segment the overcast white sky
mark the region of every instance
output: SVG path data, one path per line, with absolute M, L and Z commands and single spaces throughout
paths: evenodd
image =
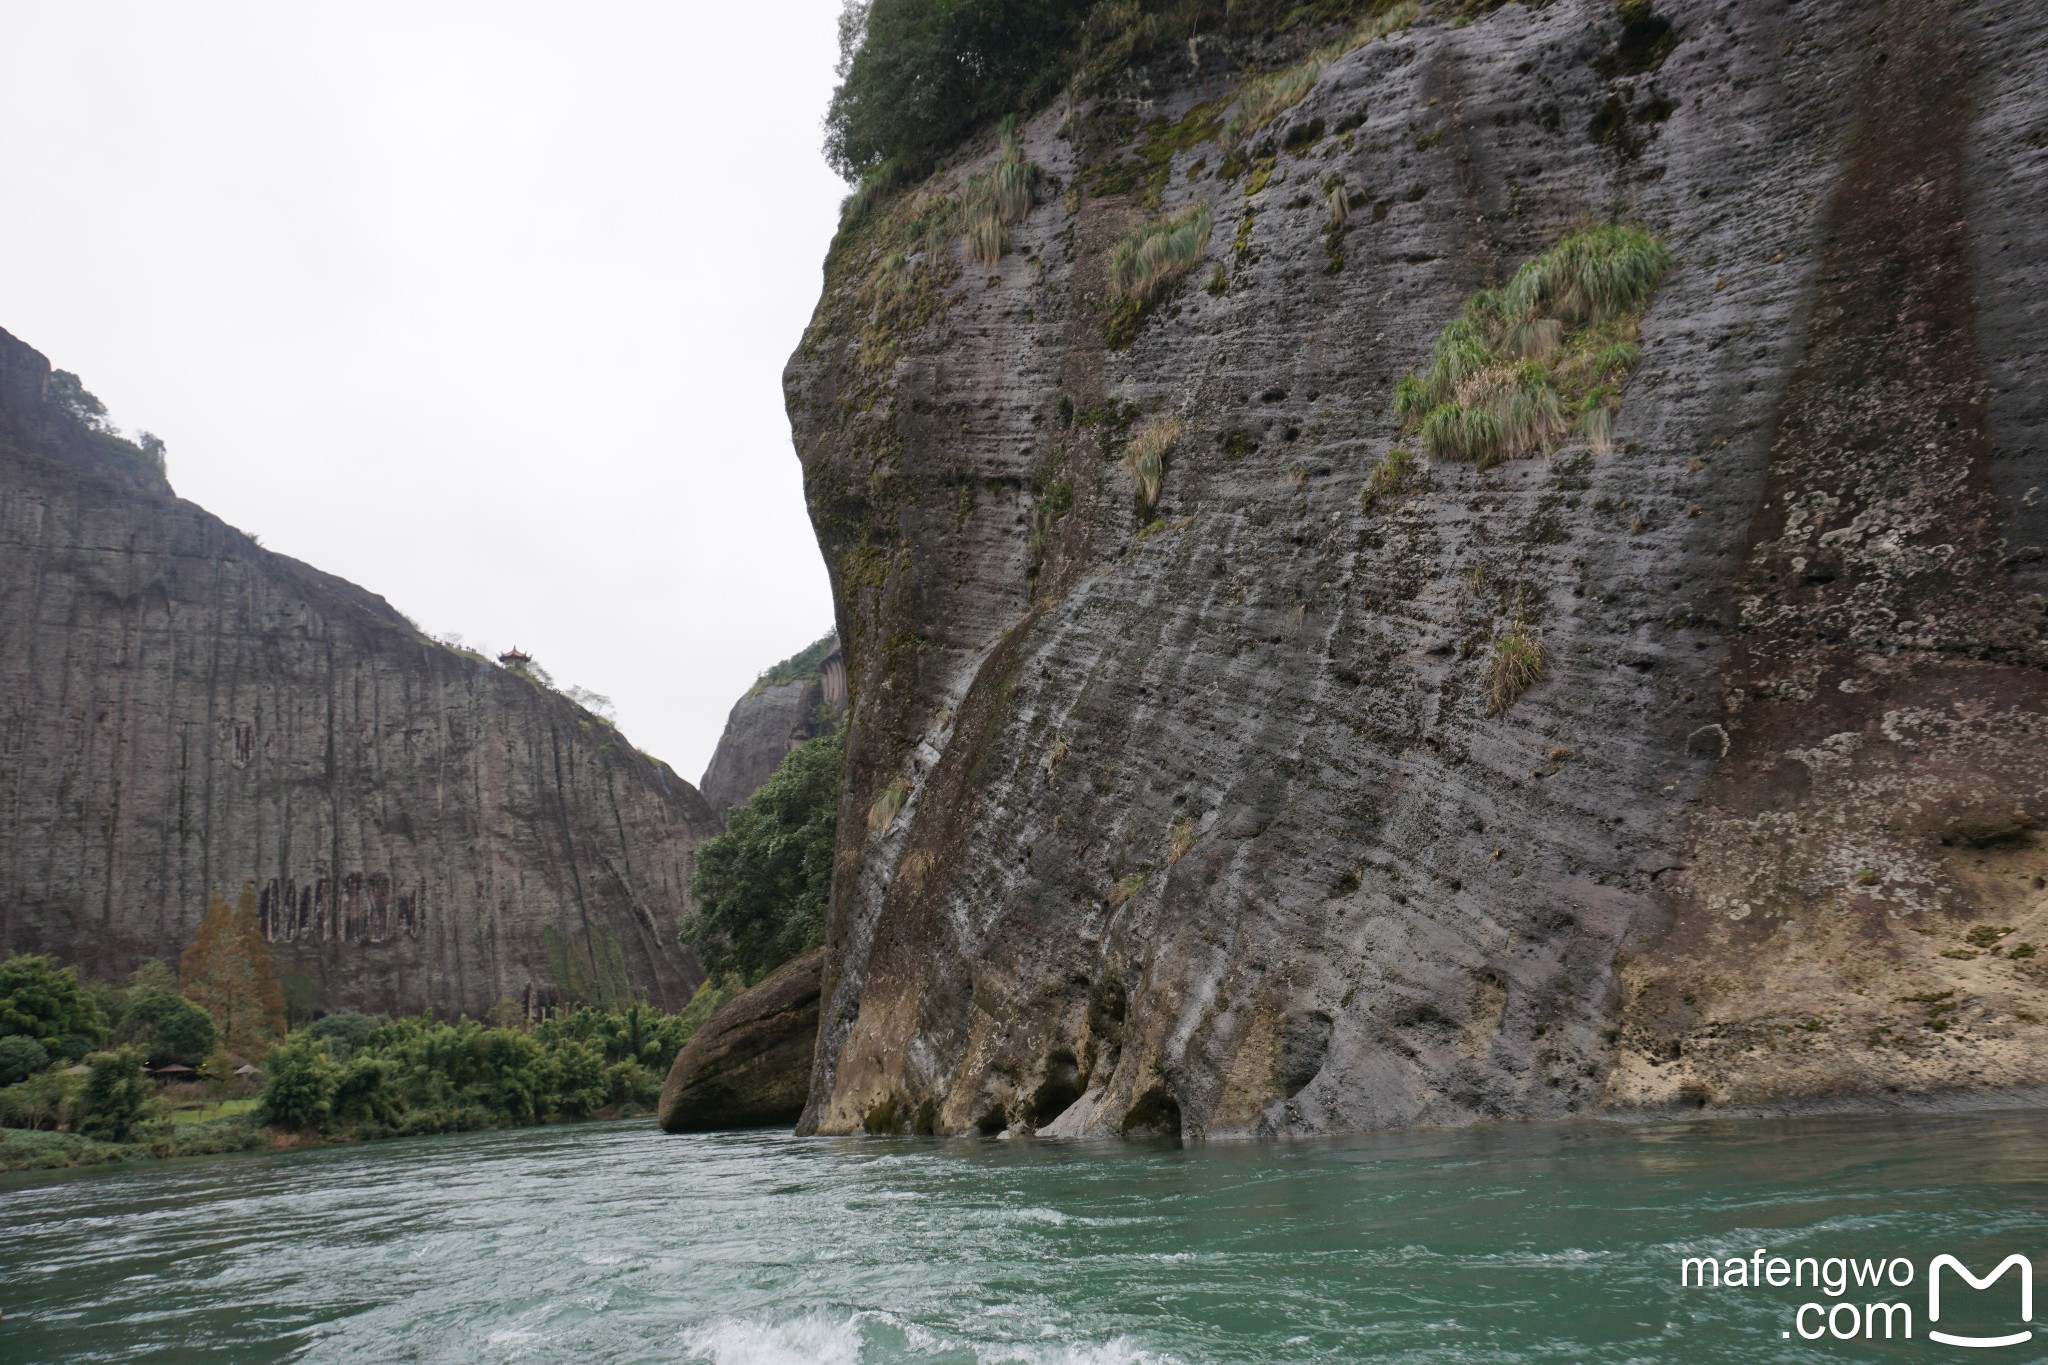
M 729 706 L 759 672 L 831 626 L 830 599 L 781 405 L 780 371 L 810 313 L 843 187 L 821 161 L 819 123 L 835 78 L 837 0 L 758 6 L 687 0 L 346 0 L 0 0 L 0 325 L 81 377 L 121 426 L 162 435 L 177 491 L 279 550 L 378 592 L 430 631 L 501 649 L 518 642 L 556 677 L 614 697 L 626 735 L 695 782 L 707 762 Z

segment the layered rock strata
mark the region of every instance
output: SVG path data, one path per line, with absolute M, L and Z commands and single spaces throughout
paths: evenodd
M 1672 8 L 1652 33 L 1601 0 L 1563 0 L 1417 24 L 1337 57 L 1274 124 L 1233 147 L 1222 124 L 1245 77 L 1299 57 L 1319 35 L 1201 40 L 1141 73 L 1122 95 L 1061 104 L 1019 129 L 1042 188 L 994 266 L 921 238 L 914 208 L 988 165 L 988 145 L 840 236 L 815 320 L 785 378 L 812 514 L 833 578 L 854 709 L 808 1128 L 1288 1135 L 1621 1108 L 1903 1103 L 2040 1086 L 2048 1050 L 2048 905 L 2048 694 L 2041 629 L 2048 449 L 2040 196 L 2047 165 L 2048 13 L 2018 1 L 1723 0 Z M 1609 452 L 1578 444 L 1487 470 L 1440 459 L 1405 493 L 1369 496 L 1369 471 L 1403 444 L 1389 394 L 1469 298 L 1586 221 L 1637 221 L 1665 238 L 1676 265 L 1651 302 Z M 1132 326 L 1114 316 L 1107 261 L 1133 227 L 1203 205 L 1214 227 L 1178 294 Z M 1544 677 L 1503 711 L 1488 703 L 1488 649 L 1513 624 L 1541 638 Z M 1136 425 L 1179 418 L 1156 507 L 1139 515 L 1122 451 Z

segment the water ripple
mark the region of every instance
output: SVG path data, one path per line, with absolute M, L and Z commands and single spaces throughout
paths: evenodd
M 802 1140 L 769 1133 L 665 1137 L 640 1124 L 590 1125 L 0 1179 L 0 1350 L 7 1360 L 697 1360 L 723 1365 L 900 1361 L 1097 1365 L 1286 1361 L 1797 1360 L 1828 1358 L 1780 1335 L 1794 1297 L 1680 1291 L 1675 1266 L 1682 1255 L 1932 1254 L 2040 1237 L 2048 1208 L 2048 1120 L 2022 1115 L 1828 1121 L 1507 1127 L 1282 1147 L 1128 1148 L 1084 1144 Z

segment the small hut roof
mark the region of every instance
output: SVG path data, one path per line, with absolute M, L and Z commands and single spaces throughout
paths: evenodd
M 153 1074 L 159 1075 L 178 1074 L 196 1074 L 195 1068 L 184 1064 L 170 1063 L 153 1069 Z
M 252 1064 L 245 1063 L 235 1069 L 234 1074 L 238 1076 L 245 1076 L 259 1073 L 259 1069 Z

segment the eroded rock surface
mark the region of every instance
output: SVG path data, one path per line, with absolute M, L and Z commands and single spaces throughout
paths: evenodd
M 2030 4 L 1732 0 L 1667 7 L 1675 43 L 1636 51 L 1607 0 L 1561 0 L 1416 27 L 1341 56 L 1266 134 L 1238 152 L 1198 135 L 1246 73 L 1288 53 L 1204 39 L 1116 100 L 1047 111 L 1020 130 L 1046 185 L 994 268 L 950 245 L 923 257 L 887 212 L 842 236 L 786 387 L 814 521 L 833 574 L 854 707 L 821 1029 L 805 1127 L 1281 1135 L 1636 1106 L 1888 1103 L 2048 1080 L 2048 977 L 2021 943 L 2048 945 L 2048 702 L 2041 630 L 2048 412 L 2042 392 L 2048 13 Z M 1500 281 L 1578 222 L 1620 218 L 1662 234 L 1677 263 L 1651 303 L 1610 454 L 1579 446 L 1487 471 L 1439 461 L 1415 492 L 1364 499 L 1367 472 L 1401 437 L 1388 399 L 1474 290 Z M 1215 216 L 1207 252 L 1176 297 L 1112 350 L 1105 261 L 1129 228 L 1200 202 Z M 1119 452 L 1134 423 L 1182 417 L 1153 526 L 1140 527 Z M 1487 642 L 1514 620 L 1541 634 L 1546 676 L 1499 716 L 1486 705 Z
M 823 952 L 818 949 L 784 965 L 752 988 L 724 1004 L 698 1030 L 676 1057 L 659 1098 L 658 1112 L 660 1125 L 669 1132 L 792 1124 L 801 1114 L 809 1090 L 818 1021 Z
M 312 1008 L 482 1013 L 502 998 L 538 1005 L 561 997 L 683 1005 L 702 977 L 693 955 L 676 943 L 696 847 L 718 824 L 696 789 L 574 704 L 481 658 L 430 642 L 379 597 L 276 553 L 178 497 L 156 472 L 122 457 L 47 400 L 48 362 L 0 332 L 0 951 L 48 952 L 102 976 L 123 976 L 147 956 L 174 960 L 191 939 L 211 894 L 234 900 L 249 886 L 286 987 Z

